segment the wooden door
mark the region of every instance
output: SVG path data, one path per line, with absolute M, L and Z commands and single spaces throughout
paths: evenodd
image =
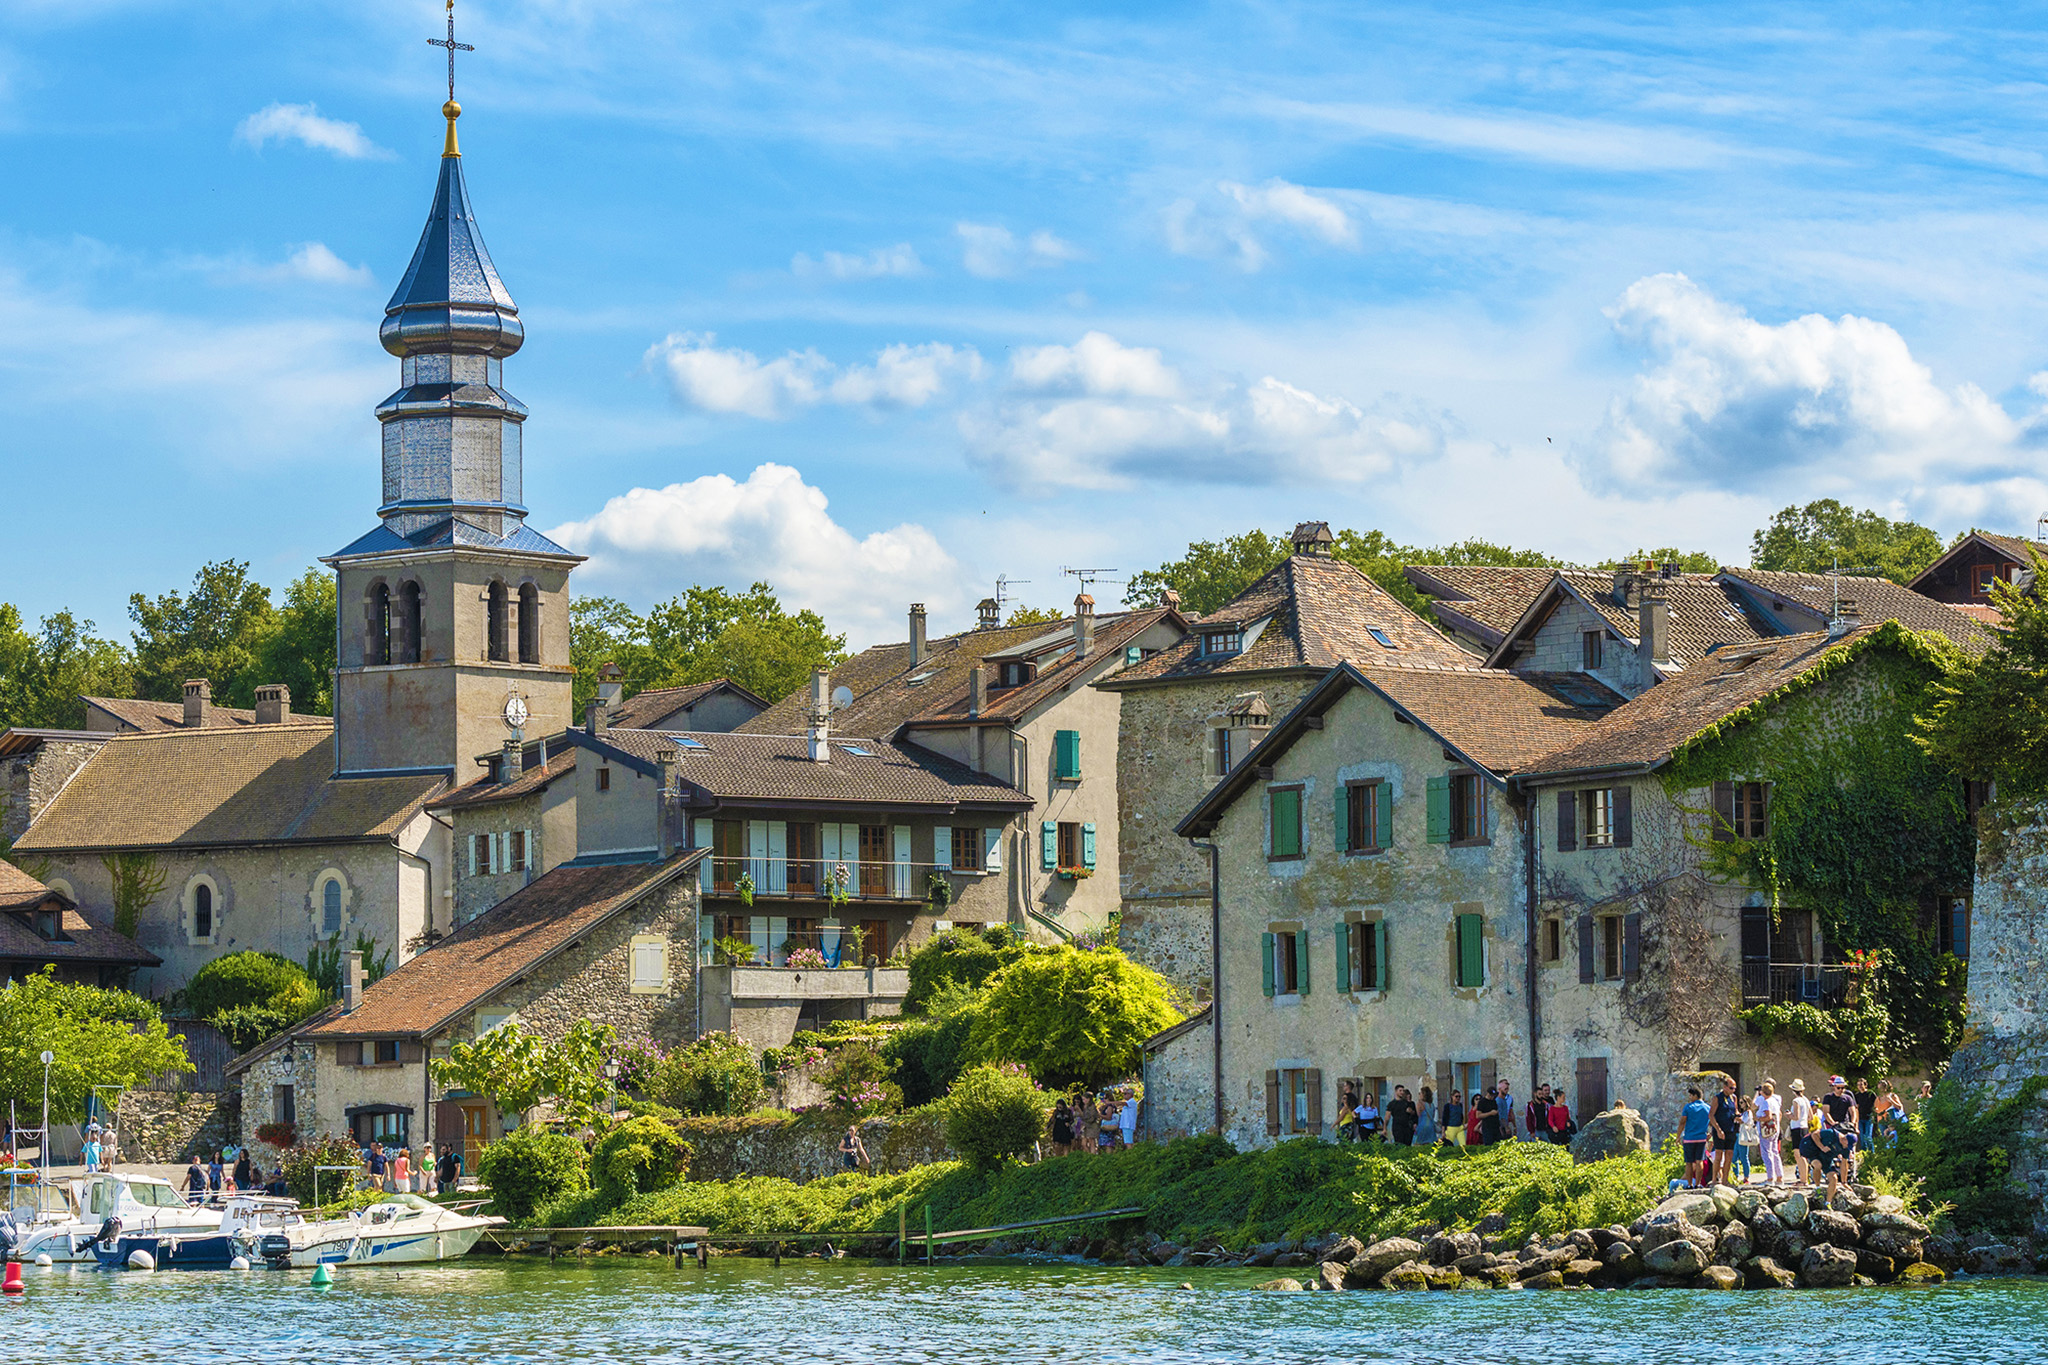
M 462 1108 L 462 1141 L 463 1169 L 465 1175 L 475 1175 L 477 1161 L 488 1141 L 488 1106 L 483 1104 L 464 1104 Z
M 1593 1117 L 1608 1108 L 1608 1062 L 1606 1058 L 1578 1058 L 1576 1065 L 1576 1109 L 1573 1119 L 1582 1126 Z
M 878 897 L 890 895 L 891 847 L 889 826 L 859 826 L 860 867 L 859 872 L 860 894 L 864 897 Z
M 889 922 L 884 919 L 862 920 L 859 925 L 860 939 L 859 960 L 864 966 L 870 955 L 883 963 L 887 961 L 891 950 L 889 939 Z

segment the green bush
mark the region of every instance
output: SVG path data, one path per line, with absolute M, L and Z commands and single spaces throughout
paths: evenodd
M 758 1106 L 767 1093 L 759 1064 L 751 1047 L 735 1033 L 711 1032 L 669 1055 L 650 1070 L 640 1088 L 646 1098 L 693 1115 L 743 1114 Z
M 591 1184 L 607 1205 L 617 1205 L 637 1195 L 664 1189 L 682 1177 L 693 1154 L 690 1145 L 682 1140 L 670 1125 L 655 1117 L 636 1117 L 613 1126 L 597 1144 L 590 1161 Z
M 1004 966 L 1046 948 L 1028 943 L 1006 926 L 996 925 L 983 930 L 960 927 L 933 936 L 908 956 L 909 985 L 903 1005 L 903 1014 L 913 1016 L 926 1014 L 931 1001 L 949 986 L 979 987 Z
M 929 1016 L 909 1019 L 884 1042 L 881 1053 L 890 1064 L 895 1082 L 900 1086 L 905 1104 L 916 1107 L 942 1099 L 952 1088 L 966 1064 L 973 1021 L 972 1010 L 961 1009 L 940 1017 Z
M 210 1020 L 223 1011 L 254 1006 L 273 1006 L 283 1012 L 299 1002 L 311 1001 L 316 1008 L 320 994 L 304 968 L 282 956 L 271 952 L 245 951 L 225 955 L 206 964 L 193 976 L 185 988 L 186 1008 L 193 1017 Z
M 1109 948 L 1085 951 L 1062 945 L 1009 963 L 988 981 L 972 1026 L 972 1055 L 976 1060 L 1021 1062 L 1040 1083 L 1059 1089 L 1077 1085 L 1095 1089 L 1138 1072 L 1145 1040 L 1180 1020 L 1163 977 Z
M 1928 1201 L 1952 1206 L 1953 1221 L 1966 1230 L 2008 1233 L 2026 1232 L 2030 1218 L 2030 1202 L 2013 1174 L 2032 1112 L 2038 1109 L 2048 1088 L 2048 1077 L 2034 1076 L 2023 1082 L 2015 1094 L 1994 1102 L 1952 1080 L 1943 1080 L 1902 1129 L 1896 1146 L 1879 1145 L 1869 1158 L 1869 1167 L 1901 1181 L 1916 1176 Z
M 1009 1158 L 1021 1157 L 1031 1153 L 1044 1133 L 1050 1101 L 1020 1066 L 984 1064 L 965 1071 L 946 1099 L 947 1139 L 966 1162 L 979 1169 L 993 1169 Z
M 867 1117 L 900 1109 L 905 1096 L 900 1085 L 890 1079 L 891 1065 L 872 1043 L 857 1040 L 835 1048 L 814 1074 L 814 1079 L 825 1090 L 828 1102 L 848 1118 Z
M 319 1202 L 338 1202 L 341 1196 L 354 1187 L 354 1178 L 346 1173 L 330 1170 L 318 1172 L 316 1197 L 316 1167 L 351 1166 L 361 1170 L 363 1163 L 362 1150 L 348 1137 L 330 1135 L 295 1146 L 284 1154 L 283 1170 L 290 1195 L 309 1208 Z
M 528 1221 L 541 1204 L 587 1187 L 589 1159 L 581 1143 L 569 1135 L 551 1131 L 536 1125 L 526 1125 L 486 1146 L 477 1161 L 477 1174 L 491 1192 L 493 1211 L 515 1221 Z

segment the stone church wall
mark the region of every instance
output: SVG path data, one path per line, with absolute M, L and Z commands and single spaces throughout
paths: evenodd
M 0 760 L 0 844 L 7 844 L 20 837 L 29 824 L 81 766 L 100 748 L 99 741 L 46 740 L 31 752 Z

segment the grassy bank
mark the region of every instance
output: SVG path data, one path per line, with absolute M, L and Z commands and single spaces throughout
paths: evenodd
M 1501 1214 L 1512 1237 L 1629 1222 L 1661 1199 L 1678 1165 L 1666 1155 L 1638 1155 L 1577 1167 L 1562 1148 L 1515 1143 L 1469 1152 L 1296 1141 L 1240 1154 L 1218 1138 L 1198 1137 L 1097 1156 L 1072 1156 L 985 1173 L 944 1162 L 886 1176 L 842 1175 L 799 1185 L 772 1177 L 686 1183 L 608 1208 L 593 1194 L 573 1195 L 545 1208 L 537 1221 L 554 1226 L 629 1225 L 700 1225 L 725 1234 L 818 1231 L 895 1233 L 899 1207 L 920 1228 L 927 1204 L 938 1229 L 997 1225 L 1124 1206 L 1146 1207 L 1150 1231 L 1181 1243 L 1212 1236 L 1231 1246 L 1342 1231 L 1369 1241 L 1426 1223 L 1468 1229 L 1490 1214 Z

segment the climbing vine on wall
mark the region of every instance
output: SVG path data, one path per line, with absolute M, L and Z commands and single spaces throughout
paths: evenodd
M 1884 966 L 1870 973 L 1856 1003 L 1855 1053 L 1870 1063 L 1888 1054 L 1930 1061 L 1944 1060 L 1962 1038 L 1964 969 L 1959 958 L 1939 952 L 1922 916 L 1923 897 L 1966 892 L 1972 881 L 1976 843 L 1957 778 L 1932 764 L 1912 739 L 1914 714 L 1927 704 L 1932 683 L 1947 675 L 1955 656 L 1948 644 L 1889 623 L 1841 647 L 1785 687 L 1681 744 L 1662 776 L 1674 802 L 1693 802 L 1716 781 L 1769 781 L 1767 834 L 1759 839 L 1705 844 L 1704 861 L 1717 876 L 1758 887 L 1777 913 L 1790 906 L 1812 910 L 1834 960 L 1853 949 L 1882 950 Z M 1811 1040 L 1829 1054 L 1847 1052 L 1839 1021 L 1812 1021 L 1800 1010 L 1766 1007 L 1758 1025 L 1817 1033 Z M 1881 1044 L 1872 1038 L 1877 1012 L 1885 1013 Z

